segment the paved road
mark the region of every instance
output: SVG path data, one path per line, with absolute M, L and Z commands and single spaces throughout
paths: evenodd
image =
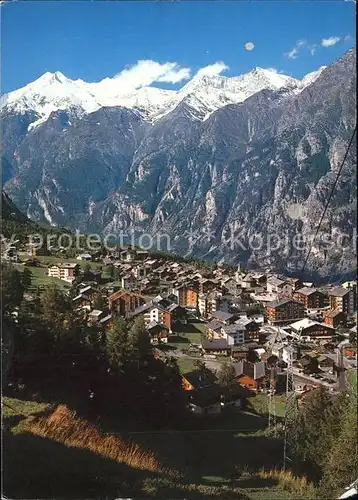
M 312 378 L 312 377 L 299 372 L 299 370 L 295 368 L 293 368 L 294 379 L 296 380 L 300 379 L 304 382 L 308 382 L 314 385 L 323 385 L 323 386 L 331 388 L 331 387 L 336 388 L 338 383 L 337 381 L 333 384 L 328 384 L 330 383 L 324 381 L 321 379 Z

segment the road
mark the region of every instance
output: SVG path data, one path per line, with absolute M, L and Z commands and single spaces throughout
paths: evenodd
M 185 354 L 184 354 L 179 350 L 175 350 L 171 351 L 166 351 L 166 355 L 170 357 L 182 358 L 190 360 L 199 360 L 205 363 L 206 367 L 211 370 L 214 371 L 220 368 L 221 363 L 222 365 L 222 360 L 214 359 L 207 359 L 203 356 L 192 356 Z
M 316 379 L 304 374 L 299 372 L 298 370 L 294 368 L 293 370 L 294 378 L 295 382 L 304 383 L 308 383 L 318 387 L 320 385 L 331 388 L 336 388 L 337 386 L 337 382 L 333 383 L 335 384 L 330 384 L 320 379 Z

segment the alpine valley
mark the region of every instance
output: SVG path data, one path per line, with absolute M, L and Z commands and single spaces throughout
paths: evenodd
M 269 69 L 257 68 L 238 77 L 210 76 L 195 76 L 178 91 L 148 87 L 124 93 L 110 77 L 96 84 L 70 80 L 60 73 L 46 73 L 37 80 L 1 98 L 2 140 L 2 163 L 4 190 L 19 209 L 31 219 L 86 232 L 115 233 L 132 229 L 138 235 L 144 231 L 150 234 L 166 233 L 170 236 L 172 252 L 257 267 L 299 270 L 306 252 L 294 249 L 289 243 L 298 232 L 307 238 L 314 233 L 353 132 L 356 120 L 356 54 L 353 48 L 336 62 L 298 80 Z M 316 240 L 306 268 L 311 272 L 325 276 L 351 272 L 355 267 L 356 171 L 356 150 L 354 145 L 344 166 L 321 228 L 334 239 L 341 233 L 347 234 L 344 244 L 327 249 Z M 274 235 L 289 242 L 270 252 L 265 242 Z M 259 235 L 264 244 L 248 244 L 253 235 Z

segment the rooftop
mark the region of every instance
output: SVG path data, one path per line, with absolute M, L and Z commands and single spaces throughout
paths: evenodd
M 302 288 L 300 288 L 296 293 L 303 295 L 308 296 L 316 292 L 317 292 L 317 290 L 316 288 L 304 287 Z
M 345 295 L 350 291 L 348 288 L 340 287 L 336 287 L 334 288 L 327 293 L 331 296 L 340 297 L 346 296 Z
M 233 318 L 233 315 L 229 313 L 219 310 L 215 311 L 217 312 L 212 313 L 212 317 L 215 319 L 217 319 L 223 321 L 227 321 L 232 318 Z

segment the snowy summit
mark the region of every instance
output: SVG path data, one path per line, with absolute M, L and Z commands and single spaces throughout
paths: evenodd
M 254 94 L 264 89 L 278 90 L 285 87 L 290 91 L 296 93 L 301 91 L 319 77 L 325 67 L 321 67 L 318 71 L 308 74 L 301 80 L 279 73 L 273 69 L 256 68 L 248 73 L 233 77 L 227 77 L 219 75 L 195 75 L 188 83 L 178 90 L 166 90 L 152 86 L 139 88 L 129 91 L 118 86 L 116 78 L 108 78 L 96 83 L 88 83 L 80 79 L 74 80 L 69 79 L 60 72 L 51 73 L 47 72 L 38 79 L 19 89 L 4 95 L 0 101 L 0 108 L 5 107 L 19 113 L 31 111 L 38 115 L 38 119 L 29 126 L 32 128 L 45 121 L 53 111 L 59 110 L 74 109 L 79 114 L 87 114 L 105 106 L 121 106 L 138 111 L 144 118 L 150 121 L 155 121 L 173 110 L 179 103 L 184 102 L 191 108 L 195 117 L 201 120 L 205 119 L 213 112 L 225 105 L 242 102 Z

